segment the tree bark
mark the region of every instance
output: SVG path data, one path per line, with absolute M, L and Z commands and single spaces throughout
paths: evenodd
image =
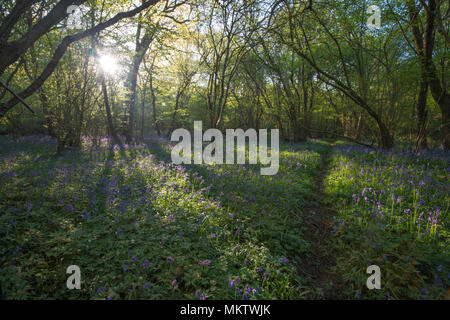
M 427 116 L 426 103 L 428 91 L 428 83 L 426 79 L 422 79 L 420 84 L 418 100 L 417 105 L 417 116 L 418 114 L 417 124 L 418 130 L 416 144 L 414 152 L 416 153 L 420 152 L 420 150 L 428 148 L 426 136 L 426 122 Z
M 419 105 L 426 103 L 426 96 L 424 86 L 424 82 L 428 83 L 432 97 L 438 105 L 441 111 L 442 127 L 442 146 L 444 150 L 450 150 L 450 125 L 449 121 L 450 115 L 450 98 L 437 73 L 433 60 L 436 15 L 438 9 L 435 0 L 429 0 L 427 6 L 424 0 L 420 2 L 426 11 L 426 19 L 424 32 L 422 36 L 419 18 L 419 14 L 420 10 L 415 6 L 414 2 L 407 2 L 408 10 L 417 53 L 420 60 L 422 77 L 421 89 L 419 94 L 418 109 L 418 121 L 425 121 L 426 113 L 423 106 Z M 425 124 L 419 122 L 418 144 L 422 138 L 421 135 L 425 136 Z
M 116 132 L 113 123 L 110 105 L 109 102 L 106 83 L 105 77 L 102 73 L 101 78 L 101 83 L 104 100 L 105 107 L 107 116 L 107 122 L 110 135 L 111 136 L 113 140 L 113 144 L 117 144 L 120 146 L 122 145 L 121 141 Z
M 148 26 L 144 35 L 141 40 L 140 37 L 141 24 L 139 23 L 137 32 L 136 37 L 136 45 L 132 68 L 129 79 L 130 98 L 129 103 L 129 118 L 127 132 L 126 137 L 127 143 L 131 143 L 133 141 L 134 133 L 134 119 L 136 111 L 136 99 L 137 79 L 140 67 L 144 57 L 153 39 L 154 31 L 152 27 Z
M 31 28 L 19 39 L 11 42 L 5 43 L 6 39 L 5 39 L 14 25 L 19 21 L 16 15 L 14 19 L 6 21 L 7 25 L 2 24 L 0 29 L 4 29 L 2 36 L 3 44 L 0 48 L 0 55 L 2 58 L 0 61 L 0 76 L 4 72 L 7 67 L 17 61 L 37 40 L 65 18 L 68 14 L 66 9 L 71 5 L 80 5 L 87 1 L 85 0 L 60 0 L 49 13 Z M 23 12 L 30 7 L 32 3 L 29 1 L 24 1 L 27 2 L 20 7 L 19 13 Z M 18 3 L 19 7 L 22 3 Z
M 7 15 L 3 21 L 2 25 L 0 27 L 0 48 L 5 46 L 13 28 L 17 23 L 23 14 L 30 8 L 33 3 L 37 2 L 37 0 L 18 0 L 15 6 L 8 16 Z
M 159 126 L 157 118 L 156 101 L 156 99 L 153 86 L 153 73 L 152 75 L 153 69 L 153 64 L 152 67 L 150 71 L 149 83 L 149 87 L 151 95 L 152 110 L 153 116 L 153 123 L 156 129 L 158 137 L 159 136 L 161 136 L 161 132 Z
M 141 131 L 140 138 L 142 142 L 144 138 L 145 119 L 145 108 L 146 90 L 146 85 L 144 84 L 142 92 L 141 109 Z

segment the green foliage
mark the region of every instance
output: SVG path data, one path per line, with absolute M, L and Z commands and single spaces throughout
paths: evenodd
M 111 151 L 102 149 L 65 152 L 59 159 L 52 156 L 54 141 L 39 136 L 17 140 L 1 139 L 1 156 L 0 169 L 2 180 L 0 191 L 1 272 L 0 284 L 5 299 L 55 298 L 60 299 L 196 299 L 197 289 L 209 299 L 298 299 L 314 288 L 308 288 L 309 280 L 297 275 L 296 265 L 302 263 L 311 246 L 303 236 L 304 214 L 302 208 L 308 204 L 315 173 L 324 147 L 321 143 L 284 146 L 281 153 L 280 173 L 275 176 L 260 176 L 258 166 L 238 166 L 224 165 L 183 167 L 159 161 L 167 158 L 169 150 L 165 144 L 150 142 L 148 150 L 145 145 Z M 82 275 L 82 289 L 70 291 L 65 286 L 67 277 L 65 270 L 71 264 L 79 265 Z
M 335 204 L 334 236 L 331 242 L 331 250 L 338 259 L 333 271 L 341 275 L 344 281 L 343 289 L 348 298 L 376 299 L 427 299 L 442 299 L 448 287 L 448 268 L 450 264 L 448 252 L 449 202 L 449 186 L 447 176 L 448 164 L 445 153 L 427 154 L 415 156 L 402 150 L 391 152 L 383 152 L 340 143 L 335 149 L 332 162 L 333 168 L 327 179 L 327 192 Z M 368 290 L 365 286 L 366 278 L 365 269 L 372 264 L 381 266 L 382 290 Z

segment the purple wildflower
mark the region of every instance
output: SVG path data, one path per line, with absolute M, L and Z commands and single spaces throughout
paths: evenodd
M 152 265 L 153 264 L 148 261 L 150 260 L 144 259 L 142 266 L 144 267 L 148 267 Z

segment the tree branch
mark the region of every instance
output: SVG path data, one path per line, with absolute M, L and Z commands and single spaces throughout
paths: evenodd
M 126 12 L 122 12 L 116 15 L 112 18 L 91 28 L 76 34 L 65 37 L 56 50 L 52 58 L 43 71 L 26 89 L 21 92 L 18 96 L 23 99 L 27 98 L 35 92 L 53 72 L 62 57 L 71 43 L 78 41 L 89 36 L 91 36 L 105 29 L 123 19 L 133 16 L 152 5 L 156 4 L 160 0 L 151 0 L 144 3 L 140 6 L 132 10 Z M 0 118 L 4 116 L 10 109 L 20 101 L 17 96 L 16 97 L 0 105 Z
M 19 96 L 10 88 L 0 80 L 0 85 L 2 86 L 8 91 L 12 94 L 29 110 L 33 113 L 35 113 L 34 112 L 28 104 Z

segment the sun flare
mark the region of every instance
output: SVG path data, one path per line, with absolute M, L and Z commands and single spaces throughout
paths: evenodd
M 106 73 L 111 74 L 115 74 L 118 70 L 118 65 L 116 60 L 113 56 L 109 55 L 102 55 L 99 60 L 99 63 L 102 70 Z

